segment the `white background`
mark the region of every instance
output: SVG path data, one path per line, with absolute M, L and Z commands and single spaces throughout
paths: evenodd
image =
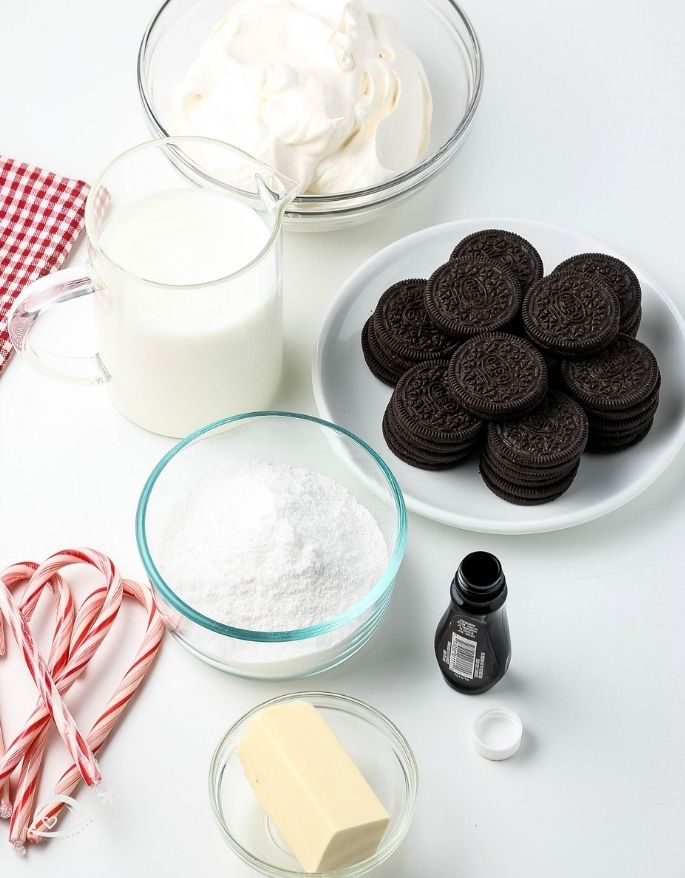
M 408 839 L 378 878 L 592 876 L 681 878 L 685 872 L 685 653 L 682 635 L 685 606 L 682 581 L 685 459 L 682 455 L 656 485 L 628 507 L 600 521 L 564 533 L 514 538 L 478 536 L 411 517 L 409 546 L 388 618 L 372 642 L 347 664 L 315 681 L 317 686 L 362 697 L 392 716 L 414 745 L 421 773 L 418 811 Z M 438 184 L 375 225 L 328 235 L 288 236 L 286 243 L 287 375 L 278 404 L 313 412 L 309 368 L 318 327 L 334 290 L 361 261 L 405 233 L 453 218 L 495 215 L 523 216 L 569 225 L 605 241 L 656 278 L 685 310 L 682 207 L 685 202 L 685 73 L 682 48 L 685 6 L 675 0 L 517 0 L 469 0 L 467 7 L 486 51 L 486 84 L 472 136 Z M 86 833 L 30 851 L 23 861 L 0 844 L 0 874 L 14 876 L 248 875 L 213 826 L 206 789 L 208 759 L 221 733 L 247 708 L 292 686 L 236 681 L 200 664 L 169 639 L 150 680 L 100 760 L 115 802 Z M 61 547 L 83 544 L 109 552 L 128 576 L 142 576 L 133 536 L 133 516 L 139 488 L 168 441 L 142 433 L 115 414 L 100 391 L 53 384 L 15 360 L 0 380 L 0 563 L 42 558 Z M 88 181 L 119 150 L 147 138 L 134 80 L 137 43 L 157 1 L 3 0 L 0 9 L 0 152 Z M 481 699 L 461 697 L 444 686 L 431 651 L 434 627 L 447 602 L 449 581 L 461 556 L 478 547 L 500 556 L 509 578 L 513 658 L 509 676 Z M 519 755 L 506 764 L 480 761 L 468 741 L 475 712 L 499 704 L 513 707 L 523 718 L 526 739 Z M 111 688 L 134 649 L 142 614 L 132 613 L 115 631 L 110 648 L 121 653 L 114 665 L 105 654 L 74 690 L 71 703 L 85 725 L 98 706 L 83 693 L 101 674 Z M 34 699 L 24 671 L 11 659 L 0 671 L 0 713 L 9 731 Z M 65 759 L 60 744 L 54 740 L 41 799 Z

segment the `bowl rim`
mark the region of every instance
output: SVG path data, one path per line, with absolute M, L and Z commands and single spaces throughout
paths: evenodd
M 399 569 L 406 547 L 408 522 L 405 502 L 399 485 L 389 467 L 378 453 L 363 440 L 345 428 L 317 417 L 296 412 L 268 410 L 242 413 L 221 419 L 199 428 L 177 443 L 160 459 L 145 482 L 137 506 L 135 521 L 135 532 L 138 551 L 149 579 L 172 607 L 191 621 L 218 634 L 246 641 L 272 643 L 305 640 L 335 630 L 356 618 L 376 603 L 392 585 Z M 201 613 L 183 601 L 166 582 L 157 568 L 148 545 L 146 527 L 147 508 L 156 482 L 167 466 L 184 448 L 221 427 L 259 418 L 282 418 L 308 422 L 328 429 L 349 439 L 367 453 L 384 477 L 395 505 L 396 519 L 396 534 L 394 546 L 381 576 L 367 594 L 346 610 L 331 619 L 310 626 L 273 632 L 248 629 L 226 625 Z
M 332 205 L 330 210 L 315 210 L 307 209 L 302 213 L 302 217 L 332 217 L 365 207 L 378 206 L 397 196 L 395 189 L 403 190 L 404 185 L 426 180 L 436 172 L 451 155 L 470 127 L 482 95 L 484 67 L 482 48 L 474 26 L 460 5 L 454 0 L 439 0 L 448 4 L 460 19 L 465 28 L 467 37 L 466 44 L 473 81 L 473 89 L 465 111 L 456 127 L 444 143 L 435 150 L 426 154 L 421 161 L 405 171 L 379 184 L 364 188 L 325 195 L 301 194 L 296 196 L 286 210 L 286 215 L 299 217 L 298 206 L 305 209 L 309 205 Z M 159 136 L 164 137 L 171 136 L 157 117 L 148 94 L 143 70 L 153 32 L 168 6 L 178 0 L 164 0 L 149 22 L 142 36 L 137 55 L 137 85 L 145 114 Z M 370 196 L 382 196 L 364 205 L 352 204 L 346 207 L 346 203 Z M 450 21 L 451 30 L 456 29 Z M 409 192 L 414 187 L 407 185 Z
M 406 836 L 414 817 L 419 781 L 418 766 L 414 752 L 405 735 L 384 713 L 366 702 L 352 696 L 323 690 L 313 690 L 285 694 L 271 698 L 252 708 L 235 721 L 222 736 L 215 748 L 210 764 L 208 778 L 210 802 L 214 816 L 228 844 L 241 859 L 253 868 L 274 878 L 303 878 L 306 874 L 315 878 L 356 878 L 372 870 L 389 858 L 398 848 Z M 332 872 L 305 873 L 275 866 L 257 857 L 243 847 L 232 834 L 224 818 L 219 796 L 224 765 L 223 752 L 228 741 L 249 719 L 263 709 L 280 704 L 300 700 L 315 700 L 328 702 L 325 706 L 334 709 L 355 708 L 345 711 L 366 722 L 370 722 L 370 718 L 380 722 L 386 737 L 392 740 L 402 754 L 404 761 L 400 761 L 406 786 L 408 803 L 395 832 L 386 845 L 383 840 L 375 854 L 363 861 Z

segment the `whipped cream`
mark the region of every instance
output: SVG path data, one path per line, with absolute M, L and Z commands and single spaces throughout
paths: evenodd
M 376 185 L 412 167 L 427 152 L 433 103 L 423 64 L 403 40 L 391 18 L 367 12 L 358 0 L 239 0 L 214 28 L 194 63 L 168 95 L 168 127 L 171 134 L 198 134 L 230 142 L 294 180 L 309 194 L 332 194 Z

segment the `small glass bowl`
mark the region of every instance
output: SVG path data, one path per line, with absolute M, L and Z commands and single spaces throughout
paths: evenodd
M 365 442 L 343 428 L 323 420 L 298 413 L 270 411 L 239 414 L 201 428 L 173 447 L 159 462 L 148 479 L 141 494 L 136 515 L 136 537 L 141 558 L 171 633 L 191 652 L 216 668 L 240 676 L 259 679 L 289 679 L 314 674 L 340 664 L 357 651 L 374 633 L 389 604 L 396 575 L 405 551 L 407 528 L 406 510 L 401 490 L 387 465 Z M 182 486 L 202 477 L 219 478 L 219 462 L 230 461 L 259 459 L 306 469 L 328 476 L 344 486 L 376 519 L 387 545 L 388 561 L 381 576 L 364 597 L 335 617 L 304 628 L 273 631 L 257 631 L 231 626 L 228 621 L 209 618 L 184 602 L 165 573 L 165 559 L 158 548 L 162 528 Z M 203 533 L 196 534 L 198 554 L 206 550 Z M 193 558 L 187 559 L 192 571 Z
M 286 227 L 298 230 L 325 231 L 353 225 L 375 218 L 388 207 L 419 191 L 453 158 L 463 144 L 471 127 L 481 95 L 483 82 L 483 58 L 477 35 L 467 16 L 454 0 L 367 0 L 369 10 L 393 17 L 406 42 L 415 50 L 425 67 L 433 98 L 433 116 L 429 151 L 415 166 L 381 184 L 363 189 L 324 196 L 302 194 L 286 210 Z M 155 136 L 168 137 L 165 96 L 190 66 L 215 25 L 238 0 L 165 0 L 144 32 L 139 50 L 137 71 L 139 91 L 149 128 Z
M 315 874 L 322 878 L 358 878 L 380 865 L 395 852 L 408 832 L 413 817 L 418 785 L 418 769 L 410 745 L 394 724 L 380 712 L 361 701 L 344 695 L 320 692 L 301 692 L 272 699 L 250 711 L 229 729 L 218 745 L 211 762 L 209 777 L 209 789 L 212 808 L 225 839 L 237 855 L 254 869 L 271 878 L 295 878 Z M 299 700 L 310 702 L 320 711 L 390 814 L 390 824 L 379 848 L 373 856 L 353 866 L 327 873 L 305 873 L 284 844 L 257 799 L 244 773 L 238 754 L 238 749 L 250 718 L 262 708 Z

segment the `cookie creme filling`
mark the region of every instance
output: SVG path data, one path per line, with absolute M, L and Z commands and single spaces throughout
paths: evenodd
M 239 0 L 215 27 L 191 67 L 168 95 L 169 131 L 173 134 L 200 134 L 232 143 L 299 183 L 304 193 L 331 194 L 365 188 L 382 182 L 412 167 L 427 152 L 433 103 L 424 68 L 413 50 L 404 42 L 391 18 L 367 12 L 358 0 Z

